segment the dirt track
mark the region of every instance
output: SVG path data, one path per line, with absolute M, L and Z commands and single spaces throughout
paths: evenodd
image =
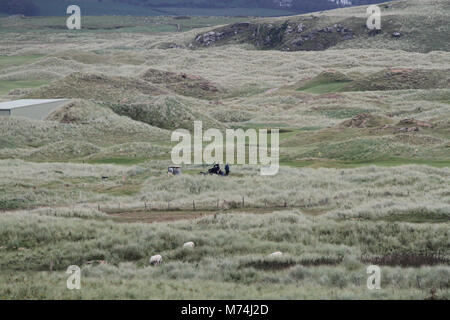
M 262 214 L 271 213 L 279 211 L 289 210 L 289 208 L 284 208 L 280 207 L 278 208 L 246 208 L 223 210 L 196 210 L 198 211 L 186 210 L 130 210 L 122 212 L 107 212 L 108 216 L 117 222 L 126 222 L 130 223 L 135 222 L 149 223 L 160 222 L 195 219 L 200 217 L 218 214 Z M 301 211 L 306 214 L 313 215 L 318 215 L 324 213 L 323 211 L 314 211 L 301 209 Z
M 130 211 L 132 212 L 113 213 L 107 214 L 111 217 L 118 222 L 138 222 L 149 223 L 169 221 L 175 221 L 180 220 L 193 219 L 208 215 L 215 214 L 210 212 L 206 213 L 195 212 L 177 211 Z

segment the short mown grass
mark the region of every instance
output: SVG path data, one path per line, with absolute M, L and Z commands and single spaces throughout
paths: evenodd
M 25 64 L 40 58 L 44 56 L 44 55 L 37 54 L 33 54 L 31 55 L 14 55 L 10 56 L 0 55 L 0 70 L 7 67 L 13 66 L 17 66 Z
M 343 88 L 350 82 L 348 81 L 339 81 L 341 82 L 326 83 L 310 85 L 308 86 L 299 88 L 298 91 L 301 91 L 309 93 L 318 94 L 322 94 L 334 92 L 338 92 Z
M 48 81 L 44 80 L 38 80 L 22 81 L 18 81 L 0 80 L 0 95 L 5 94 L 14 89 L 31 88 L 35 88 L 48 84 Z

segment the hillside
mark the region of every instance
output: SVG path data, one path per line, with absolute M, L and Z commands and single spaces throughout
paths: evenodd
M 259 49 L 274 49 L 286 51 L 294 51 L 325 50 L 332 47 L 345 48 L 385 48 L 424 52 L 439 50 L 448 51 L 450 47 L 446 30 L 450 28 L 449 10 L 450 2 L 442 1 L 431 2 L 427 1 L 410 0 L 406 1 L 397 1 L 381 6 L 382 22 L 382 31 L 374 33 L 366 28 L 366 7 L 354 7 L 286 18 L 267 18 L 224 26 L 198 35 L 191 41 L 190 45 L 196 47 L 205 47 L 236 43 L 248 43 Z M 432 21 L 428 18 L 432 16 Z
M 440 89 L 449 88 L 450 84 L 450 69 L 440 70 L 442 69 L 424 69 L 402 68 L 389 68 L 366 75 L 354 75 L 355 79 L 333 70 L 328 70 L 309 80 L 301 82 L 297 90 L 300 91 L 316 93 L 335 92 L 358 91 L 385 91 L 396 90 L 419 89 Z

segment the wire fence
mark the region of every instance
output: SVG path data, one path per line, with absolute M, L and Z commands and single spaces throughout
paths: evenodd
M 170 201 L 163 203 L 159 202 L 155 203 L 149 202 L 143 202 L 142 204 L 130 206 L 122 203 L 110 204 L 98 204 L 98 210 L 107 213 L 140 212 L 163 211 L 190 211 L 194 212 L 209 211 L 215 211 L 239 209 L 276 209 L 299 208 L 303 209 L 311 207 L 308 205 L 302 204 L 295 205 L 284 200 L 278 203 L 263 201 L 262 203 L 246 202 L 245 197 L 242 197 L 241 201 L 229 201 L 218 199 L 210 201 L 197 201 L 193 200 L 192 203 L 174 203 Z

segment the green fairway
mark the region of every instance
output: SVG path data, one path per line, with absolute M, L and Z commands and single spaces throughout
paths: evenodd
M 298 91 L 301 91 L 309 93 L 320 94 L 335 92 L 338 92 L 347 85 L 350 81 L 338 81 L 340 82 L 326 83 L 314 85 L 311 85 L 304 87 L 298 89 Z
M 13 66 L 17 66 L 22 65 L 42 57 L 45 55 L 41 55 L 35 54 L 33 55 L 20 55 L 8 56 L 0 55 L 0 70 L 7 67 Z
M 41 80 L 25 81 L 12 81 L 0 80 L 0 95 L 8 93 L 11 90 L 16 89 L 31 88 L 35 88 L 44 85 L 48 83 L 48 81 Z

